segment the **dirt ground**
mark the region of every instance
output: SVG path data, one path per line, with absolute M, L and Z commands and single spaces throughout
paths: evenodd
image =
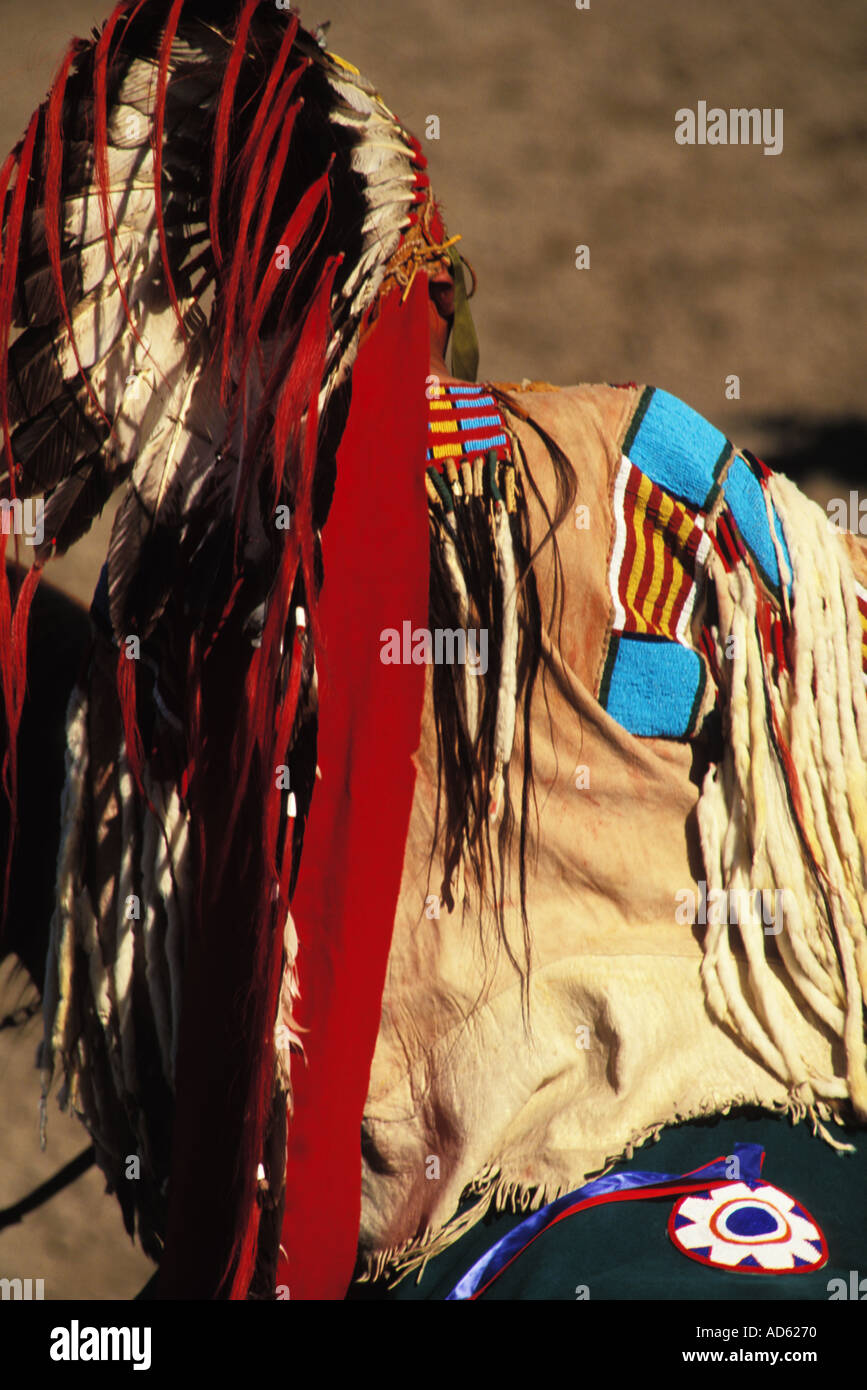
M 770 460 L 801 452 L 807 464 L 860 482 L 864 475 L 867 176 L 867 33 L 862 0 L 827 0 L 821 7 L 798 0 L 621 0 L 578 9 L 572 0 L 369 0 L 332 0 L 319 11 L 301 7 L 308 27 L 330 18 L 329 45 L 376 82 L 391 108 L 422 138 L 451 234 L 459 232 L 480 284 L 474 305 L 484 378 L 653 382 L 684 398 L 732 437 Z M 62 1196 L 0 1233 L 0 1276 L 44 1278 L 46 1298 L 130 1298 L 152 1268 L 124 1234 L 117 1207 L 93 1169 Z M 0 0 L 0 153 L 12 146 L 45 93 L 71 33 L 83 34 L 108 14 L 110 0 Z M 48 1152 L 40 1154 L 37 1134 L 38 1079 L 32 1065 L 38 1033 L 38 1021 L 0 1032 L 0 1208 L 17 1201 L 86 1145 L 86 1134 L 51 1105 Z M 782 109 L 783 149 L 775 156 L 754 145 L 681 145 L 675 142 L 675 112 L 707 106 Z M 85 602 L 91 595 L 106 541 L 104 526 L 55 569 L 54 580 Z M 0 990 L 0 1016 L 16 1003 L 18 989 L 7 981 Z M 726 399 L 726 378 L 739 377 L 740 399 Z M 589 268 L 576 269 L 576 247 L 589 247 Z M 439 140 L 424 139 L 433 115 L 439 118 Z M 820 497 L 833 485 L 814 479 Z

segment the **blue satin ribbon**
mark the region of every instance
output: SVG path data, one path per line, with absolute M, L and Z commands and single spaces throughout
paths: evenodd
M 674 1183 L 689 1183 L 691 1190 L 702 1191 L 713 1185 L 739 1182 L 760 1183 L 764 1149 L 758 1144 L 734 1144 L 732 1154 L 715 1160 L 699 1168 L 680 1175 L 643 1171 L 633 1171 L 609 1174 L 594 1180 L 544 1206 L 513 1228 L 480 1257 L 447 1295 L 446 1301 L 471 1300 L 486 1287 L 540 1234 L 573 1206 L 597 1197 L 613 1202 L 627 1192 L 643 1188 L 648 1199 L 658 1194 L 653 1190 Z M 731 1179 L 727 1172 L 733 1156 L 738 1160 L 739 1176 Z

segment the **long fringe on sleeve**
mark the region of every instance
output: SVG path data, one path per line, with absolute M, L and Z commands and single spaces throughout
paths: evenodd
M 728 571 L 716 553 L 710 568 L 719 610 L 717 657 L 728 724 L 722 761 L 707 772 L 697 808 L 709 900 L 716 890 L 746 903 L 774 894 L 783 916 L 768 933 L 769 912 L 745 912 L 736 928 L 747 960 L 740 966 L 733 953 L 727 918 L 706 927 L 702 979 L 713 1014 L 789 1087 L 793 1114 L 808 1114 L 832 1143 L 823 1123 L 848 1099 L 860 1119 L 867 1119 L 867 1078 L 863 1012 L 867 994 L 867 704 L 862 669 L 862 631 L 851 568 L 822 511 L 784 477 L 771 475 L 765 490 L 782 523 L 793 573 L 775 536 L 783 583 L 792 582 L 790 614 L 786 622 L 786 664 L 776 662 L 771 638 L 772 612 L 747 555 Z M 840 1065 L 829 1076 L 812 1072 L 791 1042 L 787 1020 L 794 1007 L 839 1041 Z

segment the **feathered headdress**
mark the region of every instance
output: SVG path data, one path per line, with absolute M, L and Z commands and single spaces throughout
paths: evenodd
M 424 455 L 427 318 L 423 266 L 451 250 L 432 203 L 420 149 L 359 74 L 267 0 L 122 0 L 92 42 L 73 41 L 49 95 L 0 172 L 3 229 L 0 277 L 0 478 L 6 499 L 41 499 L 45 537 L 14 601 L 0 565 L 0 647 L 6 732 L 2 774 L 15 828 L 16 742 L 24 694 L 28 607 L 43 563 L 82 537 L 116 489 L 123 489 L 94 611 L 96 633 L 85 680 L 72 696 L 56 910 L 46 982 L 43 1066 L 91 1129 L 100 1163 L 160 1271 L 165 1296 L 246 1296 L 258 1260 L 263 1289 L 274 1280 L 286 1108 L 274 1086 L 297 1039 L 291 1024 L 296 938 L 289 906 L 307 844 L 295 905 L 304 987 L 318 995 L 329 1047 L 346 1049 L 347 1086 L 312 1099 L 320 1145 L 332 1124 L 343 1185 L 344 1252 L 322 1279 L 336 1288 L 351 1270 L 358 1191 L 358 1133 L 408 820 L 423 677 L 415 667 L 390 680 L 388 722 L 382 716 L 381 668 L 367 646 L 387 603 L 415 622 L 427 612 L 427 519 L 423 473 L 406 462 Z M 394 552 L 365 588 L 367 547 Z M 303 950 L 324 932 L 318 966 Z M 289 1258 L 312 1259 L 302 1241 Z M 127 1181 L 133 1153 L 141 1176 Z

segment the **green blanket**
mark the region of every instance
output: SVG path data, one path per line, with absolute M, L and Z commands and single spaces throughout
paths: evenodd
M 656 1144 L 648 1144 L 616 1169 L 683 1173 L 730 1152 L 736 1142 L 761 1144 L 766 1152 L 761 1176 L 803 1204 L 821 1228 L 829 1248 L 829 1263 L 819 1272 L 776 1275 L 729 1272 L 701 1265 L 677 1251 L 667 1236 L 668 1218 L 676 1197 L 599 1205 L 561 1221 L 544 1234 L 502 1274 L 483 1298 L 491 1300 L 690 1300 L 829 1300 L 829 1281 L 842 1278 L 849 1293 L 850 1271 L 867 1270 L 867 1133 L 835 1131 L 856 1145 L 856 1153 L 838 1153 L 812 1135 L 809 1126 L 755 1111 L 741 1111 L 731 1115 L 667 1129 Z M 385 1281 L 352 1285 L 348 1299 L 442 1300 L 480 1256 L 526 1214 L 492 1214 L 426 1267 L 419 1282 L 413 1274 L 390 1291 Z

